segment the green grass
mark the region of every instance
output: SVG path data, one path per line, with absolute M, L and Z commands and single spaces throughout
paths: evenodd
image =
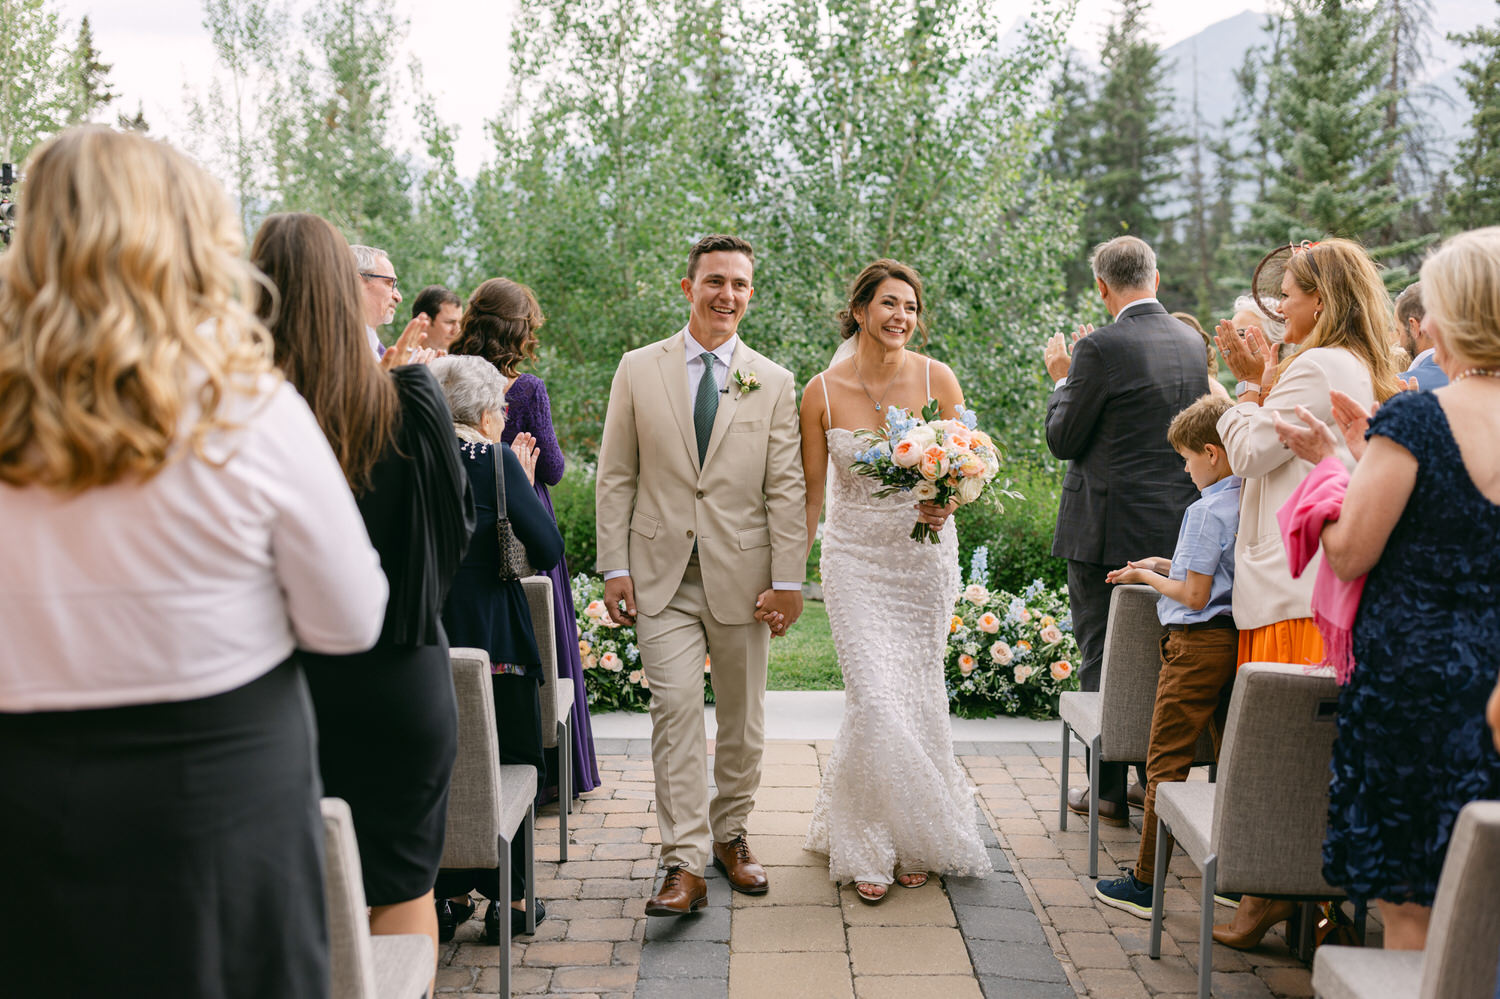
M 772 639 L 770 652 L 768 690 L 843 690 L 844 684 L 836 659 L 827 612 L 823 602 L 807 600 L 801 616 L 785 637 Z

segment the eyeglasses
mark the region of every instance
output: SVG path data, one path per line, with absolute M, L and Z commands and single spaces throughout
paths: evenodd
M 365 272 L 360 272 L 360 276 L 367 279 L 376 280 L 381 280 L 389 282 L 390 286 L 393 291 L 398 289 L 398 279 L 393 275 L 387 275 Z
M 1320 245 L 1320 242 L 1304 240 L 1297 244 L 1290 244 L 1291 255 L 1295 255 Z

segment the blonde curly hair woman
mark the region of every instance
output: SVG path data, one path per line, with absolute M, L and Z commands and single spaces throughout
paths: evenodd
M 0 934 L 7 940 L 6 989 L 20 996 L 50 992 L 63 965 L 79 994 L 118 994 L 121 984 L 163 995 L 326 996 L 328 979 L 317 783 L 305 680 L 290 659 L 295 644 L 334 652 L 366 648 L 379 633 L 387 588 L 340 468 L 306 405 L 272 370 L 267 332 L 246 308 L 254 278 L 223 191 L 183 155 L 144 137 L 93 127 L 64 132 L 33 154 L 14 246 L 0 260 L 0 505 L 11 532 L 0 552 L 0 853 L 14 859 L 0 903 Z M 111 928 L 91 938 L 89 961 L 79 962 L 61 928 L 88 899 Z

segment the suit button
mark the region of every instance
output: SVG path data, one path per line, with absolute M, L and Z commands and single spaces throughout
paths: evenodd
M 694 532 L 691 530 L 686 530 L 686 536 L 691 539 L 694 535 Z
M 700 499 L 704 499 L 705 494 L 702 490 L 696 492 L 696 498 Z

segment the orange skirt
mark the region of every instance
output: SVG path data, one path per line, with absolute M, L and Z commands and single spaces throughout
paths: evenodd
M 1270 662 L 1306 665 L 1322 663 L 1324 656 L 1323 640 L 1311 617 L 1279 621 L 1259 628 L 1239 632 L 1237 668 L 1248 662 Z

